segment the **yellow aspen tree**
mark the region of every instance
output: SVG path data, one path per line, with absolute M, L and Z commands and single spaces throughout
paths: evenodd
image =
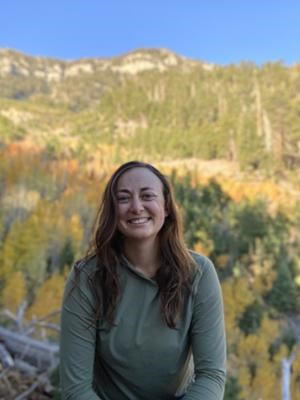
M 22 224 L 20 221 L 17 221 L 12 224 L 11 228 L 2 245 L 1 252 L 1 259 L 0 280 L 6 281 L 13 272 L 20 269 L 18 262 L 21 258 L 21 254 L 26 251 L 24 244 L 24 227 L 25 223 Z
M 263 295 L 267 292 L 271 290 L 274 281 L 276 277 L 276 270 L 272 269 L 273 264 L 270 260 L 266 259 L 261 263 L 253 263 L 248 267 L 252 274 L 252 278 L 251 281 L 253 290 L 258 293 Z
M 77 214 L 73 214 L 71 217 L 70 221 L 69 230 L 75 250 L 78 250 L 80 247 L 82 242 L 83 236 L 83 228 L 81 222 L 80 216 Z
M 269 361 L 268 344 L 263 338 L 256 334 L 252 334 L 240 340 L 238 347 L 238 353 L 240 361 L 240 367 L 238 375 L 238 379 L 241 390 L 241 399 L 245 400 L 270 399 L 277 399 L 276 394 L 280 388 L 279 386 L 277 390 L 273 390 L 276 385 L 276 377 L 273 371 L 271 362 Z
M 226 327 L 229 347 L 237 343 L 237 341 L 241 334 L 240 330 L 238 326 L 238 321 L 240 317 L 241 317 L 247 306 L 251 304 L 254 300 L 253 294 L 250 290 L 248 280 L 244 277 L 237 278 L 230 278 L 226 280 L 222 283 L 222 287 L 224 300 L 224 304 Z
M 60 309 L 61 305 L 64 287 L 65 281 L 65 276 L 56 273 L 43 283 L 43 284 L 37 291 L 34 302 L 27 312 L 27 317 L 28 319 L 44 317 L 52 312 Z M 55 319 L 56 323 L 58 320 L 57 316 Z
M 228 262 L 230 257 L 229 254 L 222 254 L 218 256 L 216 260 L 216 267 L 219 268 L 225 268 Z
M 259 332 L 255 334 L 251 334 L 240 339 L 237 348 L 237 354 L 239 358 L 238 379 L 241 390 L 241 400 L 255 400 L 259 399 L 266 400 L 272 399 L 276 400 L 280 400 L 281 380 L 280 382 L 281 366 L 281 356 L 276 357 L 272 360 L 269 353 L 270 346 L 279 333 L 279 324 L 275 321 L 264 318 Z
M 296 354 L 296 358 L 293 364 L 292 369 L 292 376 L 291 389 L 292 399 L 297 399 L 297 396 L 299 396 L 300 390 L 300 350 L 298 347 L 298 350 Z
M 26 295 L 27 293 L 25 280 L 23 275 L 21 271 L 16 271 L 10 275 L 3 290 L 2 295 L 2 301 L 3 307 L 8 309 L 14 313 L 16 313 L 19 307 L 26 299 Z
M 207 246 L 200 242 L 197 242 L 194 246 L 193 248 L 194 250 L 195 251 L 202 254 L 206 256 L 210 256 L 209 255 L 211 251 L 211 248 L 208 246 Z
M 35 213 L 23 222 L 17 221 L 13 224 L 4 242 L 2 249 L 2 267 L 0 273 L 0 279 L 7 280 L 14 271 L 22 271 L 30 288 L 32 289 L 43 281 L 46 266 L 45 255 L 47 244 L 47 231 L 44 224 L 43 218 L 39 215 Z

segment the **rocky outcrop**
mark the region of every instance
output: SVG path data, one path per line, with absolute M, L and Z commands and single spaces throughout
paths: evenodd
M 204 69 L 209 70 L 214 68 L 213 64 L 206 64 L 199 61 L 194 61 L 178 55 L 166 49 L 138 50 L 119 57 L 111 58 L 99 58 L 83 59 L 72 61 L 65 61 L 42 57 L 32 57 L 25 54 L 7 49 L 0 49 L 0 78 L 11 76 L 34 77 L 50 82 L 59 82 L 65 79 L 86 74 L 92 74 L 101 71 L 108 71 L 118 74 L 123 74 L 134 75 L 144 71 L 155 70 L 162 72 L 174 67 L 190 68 L 202 65 Z

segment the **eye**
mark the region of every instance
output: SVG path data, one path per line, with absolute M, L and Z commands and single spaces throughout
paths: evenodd
M 117 197 L 118 204 L 119 203 L 127 203 L 129 200 L 129 196 L 121 196 Z
M 145 193 L 142 195 L 142 199 L 148 201 L 153 199 L 157 197 L 154 193 Z

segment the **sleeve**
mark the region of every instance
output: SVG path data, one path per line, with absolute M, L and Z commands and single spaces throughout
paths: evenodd
M 80 272 L 80 280 L 79 284 L 74 285 L 74 267 L 70 274 L 66 284 L 62 309 L 61 324 L 60 347 L 60 381 L 63 400 L 100 400 L 93 388 L 93 373 L 95 353 L 96 337 L 96 326 L 94 318 L 94 309 L 92 296 L 87 284 L 87 274 L 83 271 Z
M 188 400 L 222 400 L 224 395 L 226 371 L 226 345 L 223 303 L 221 288 L 214 266 L 210 260 L 206 259 L 202 269 L 202 275 L 198 278 L 195 286 L 193 312 L 190 335 L 191 335 L 191 343 L 195 367 L 195 380 L 188 386 L 185 399 Z

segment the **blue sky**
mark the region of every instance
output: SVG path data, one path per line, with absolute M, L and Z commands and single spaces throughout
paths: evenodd
M 86 57 L 108 57 L 120 55 L 139 48 L 167 48 L 187 57 L 219 64 L 238 63 L 242 61 L 250 61 L 261 64 L 271 61 L 281 61 L 286 64 L 300 63 L 300 0 L 139 0 L 4 0 L 0 7 L 0 48 L 12 48 L 30 54 L 65 59 L 76 59 Z

